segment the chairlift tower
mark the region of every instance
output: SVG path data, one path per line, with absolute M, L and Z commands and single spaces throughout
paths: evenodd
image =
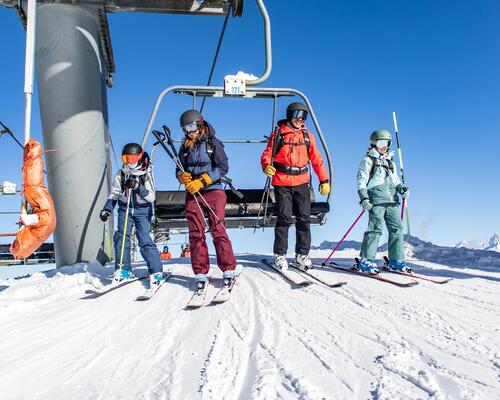
M 98 259 L 105 262 L 103 225 L 99 218 L 99 213 L 110 191 L 112 176 L 108 122 L 107 89 L 112 87 L 115 68 L 110 35 L 106 14 L 110 12 L 143 12 L 208 15 L 226 15 L 231 7 L 233 16 L 242 16 L 243 0 L 45 0 L 37 2 L 36 13 L 35 63 L 44 143 L 44 148 L 59 150 L 46 157 L 48 186 L 57 211 L 57 226 L 54 236 L 57 267 Z M 26 28 L 28 0 L 0 0 L 0 5 L 14 9 Z

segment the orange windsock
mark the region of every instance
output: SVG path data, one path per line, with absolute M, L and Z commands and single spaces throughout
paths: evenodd
M 10 248 L 10 251 L 16 259 L 25 258 L 29 257 L 53 232 L 56 226 L 56 217 L 55 208 L 51 197 L 44 183 L 44 167 L 42 155 L 42 147 L 40 143 L 30 138 L 24 149 L 23 176 L 24 194 L 26 201 L 30 204 L 34 214 L 38 215 L 38 220 L 35 224 L 22 226 L 16 235 L 16 239 Z

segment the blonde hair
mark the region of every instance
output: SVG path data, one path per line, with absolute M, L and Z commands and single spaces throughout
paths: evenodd
M 205 136 L 206 131 L 205 126 L 201 126 L 203 127 L 199 128 L 199 132 L 196 138 L 194 139 L 190 139 L 187 135 L 184 139 L 183 144 L 184 148 L 192 150 L 196 144 L 201 138 Z

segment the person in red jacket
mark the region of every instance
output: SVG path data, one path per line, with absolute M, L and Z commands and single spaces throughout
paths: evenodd
M 309 255 L 311 241 L 310 226 L 310 214 L 311 208 L 309 186 L 309 173 L 307 165 L 309 160 L 320 182 L 319 191 L 321 195 L 328 195 L 330 191 L 330 185 L 324 161 L 316 145 L 314 137 L 305 124 L 308 114 L 305 104 L 294 102 L 287 107 L 287 118 L 278 122 L 278 126 L 272 134 L 266 148 L 261 157 L 261 165 L 264 172 L 268 177 L 272 177 L 278 215 L 275 229 L 274 252 L 274 263 L 277 268 L 285 271 L 288 267 L 286 256 L 288 245 L 288 230 L 292 223 L 292 216 L 296 217 L 296 226 L 295 265 L 304 270 L 311 268 L 312 264 Z

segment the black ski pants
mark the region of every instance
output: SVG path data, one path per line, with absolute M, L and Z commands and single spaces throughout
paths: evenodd
M 310 222 L 311 204 L 308 183 L 297 186 L 275 186 L 274 191 L 277 208 L 277 221 L 275 229 L 274 253 L 284 255 L 287 253 L 288 245 L 288 232 L 293 220 L 292 216 L 296 216 L 296 241 L 295 250 L 296 254 L 308 255 L 311 243 Z

